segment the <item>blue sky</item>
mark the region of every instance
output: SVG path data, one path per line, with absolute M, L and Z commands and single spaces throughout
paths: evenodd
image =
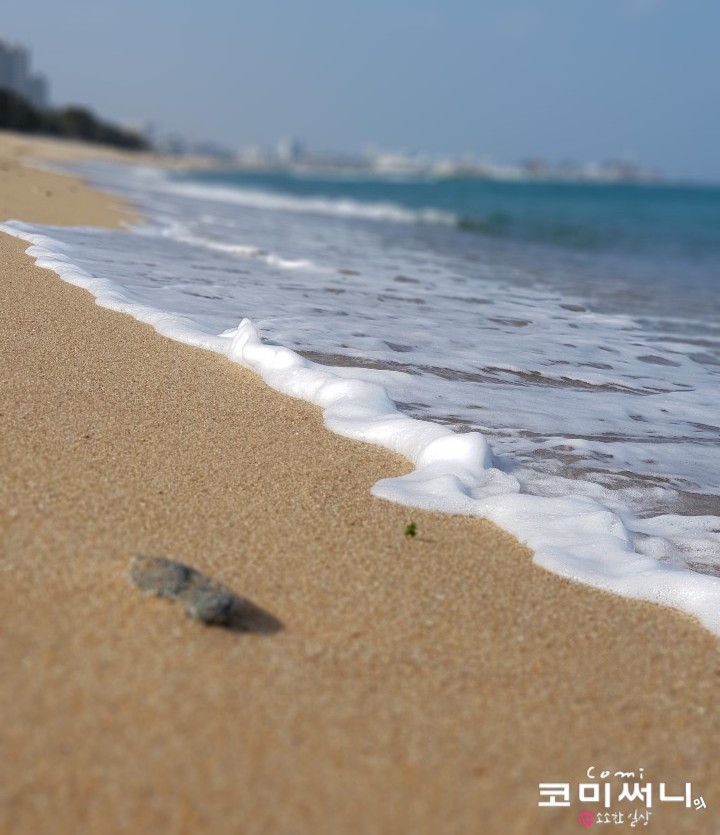
M 505 162 L 536 154 L 557 162 L 564 159 L 597 160 L 624 155 L 675 174 L 720 180 L 720 0 L 377 0 L 205 0 L 201 3 L 176 0 L 1 0 L 0 35 L 26 43 L 33 49 L 34 66 L 50 77 L 54 101 L 87 104 L 106 116 L 125 121 L 154 121 L 160 129 L 223 142 L 233 147 L 274 142 L 283 135 L 297 136 L 316 149 L 358 150 L 370 144 L 388 149 L 457 154 L 469 152 Z

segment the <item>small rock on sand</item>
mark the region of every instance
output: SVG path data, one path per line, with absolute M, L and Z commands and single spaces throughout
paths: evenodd
M 274 632 L 281 628 L 281 624 L 274 617 L 211 578 L 191 567 L 165 557 L 137 556 L 130 562 L 129 579 L 143 592 L 173 599 L 182 604 L 188 615 L 204 623 L 221 625 L 241 631 Z

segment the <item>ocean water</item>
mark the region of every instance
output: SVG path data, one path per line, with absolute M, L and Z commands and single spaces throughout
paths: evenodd
M 375 494 L 411 505 L 490 518 L 532 546 L 537 562 L 558 573 L 606 589 L 683 608 L 720 634 L 720 189 L 710 187 L 497 183 L 468 180 L 412 180 L 243 172 L 174 172 L 93 164 L 78 169 L 93 183 L 135 203 L 145 220 L 127 232 L 39 227 L 13 222 L 0 227 L 29 241 L 38 263 L 91 290 L 101 304 L 133 314 L 170 337 L 221 352 L 261 373 L 271 386 L 321 405 L 331 430 L 396 449 L 415 462 L 414 474 L 377 483 Z

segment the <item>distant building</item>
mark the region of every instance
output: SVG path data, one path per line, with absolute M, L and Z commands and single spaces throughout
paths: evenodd
M 30 51 L 25 47 L 18 44 L 12 44 L 0 38 L 0 87 L 8 90 L 24 98 L 37 109 L 46 109 L 49 104 L 48 84 L 44 76 L 30 73 Z
M 0 39 L 0 88 L 9 89 L 11 69 L 11 65 L 10 54 L 6 48 L 4 43 Z
M 282 138 L 277 144 L 276 152 L 278 160 L 282 163 L 296 163 L 301 161 L 305 155 L 305 151 L 303 145 L 299 140 L 292 138 Z
M 26 97 L 35 108 L 42 110 L 48 109 L 49 105 L 48 84 L 44 76 L 38 75 L 34 75 L 29 78 L 26 88 L 27 92 Z

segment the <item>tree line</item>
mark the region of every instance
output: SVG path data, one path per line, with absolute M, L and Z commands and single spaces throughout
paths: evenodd
M 0 128 L 14 130 L 19 132 L 77 139 L 108 145 L 128 150 L 148 150 L 151 146 L 140 134 L 100 120 L 91 110 L 77 106 L 71 106 L 58 109 L 38 110 L 22 97 L 7 89 L 0 88 Z

